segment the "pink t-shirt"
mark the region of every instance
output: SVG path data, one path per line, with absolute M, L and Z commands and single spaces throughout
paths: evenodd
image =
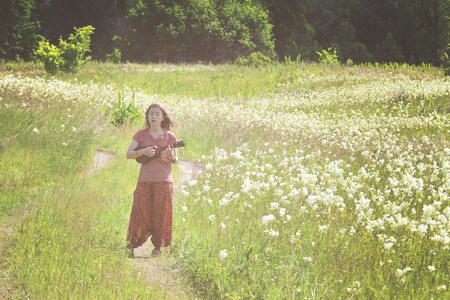
M 173 182 L 172 175 L 172 165 L 169 160 L 164 149 L 157 158 L 152 160 L 145 164 L 141 165 L 138 182 Z M 170 131 L 166 130 L 162 136 L 155 140 L 150 134 L 149 128 L 140 130 L 133 136 L 133 140 L 137 141 L 139 147 L 148 147 L 154 145 L 158 147 L 162 147 L 170 145 L 176 143 L 176 138 L 175 134 Z

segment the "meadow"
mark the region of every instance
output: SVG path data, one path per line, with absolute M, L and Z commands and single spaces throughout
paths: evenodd
M 122 109 L 120 103 L 133 104 L 141 113 L 153 101 L 165 103 L 180 124 L 174 131 L 188 145 L 179 151 L 180 158 L 200 162 L 203 167 L 198 177 L 177 190 L 174 214 L 174 244 L 171 254 L 199 299 L 443 299 L 449 298 L 450 190 L 450 147 L 449 143 L 450 83 L 440 69 L 427 66 L 385 65 L 348 66 L 307 63 L 275 64 L 258 68 L 223 65 L 112 65 L 93 62 L 77 74 L 48 77 L 36 65 L 0 74 L 0 223 L 25 207 L 34 207 L 2 248 L 4 276 L 10 284 L 10 294 L 17 297 L 69 299 L 142 299 L 167 297 L 165 291 L 147 285 L 126 257 L 125 237 L 132 196 L 138 169 L 123 157 L 133 132 L 141 127 L 142 120 L 117 128 L 111 125 L 109 112 Z M 96 149 L 117 153 L 115 160 L 98 173 L 85 175 Z

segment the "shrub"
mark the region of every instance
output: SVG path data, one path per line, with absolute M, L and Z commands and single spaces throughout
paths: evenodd
M 331 47 L 327 49 L 329 50 L 322 50 L 322 52 L 315 52 L 319 54 L 319 62 L 329 64 L 338 64 L 338 57 L 336 53 L 336 49 L 334 49 Z
M 16 63 L 10 62 L 6 64 L 6 70 L 9 71 L 17 71 L 18 67 L 18 65 Z
M 123 92 L 119 91 L 118 95 L 118 99 L 117 106 L 112 108 L 105 109 L 104 107 L 100 113 L 105 113 L 111 120 L 111 124 L 117 127 L 124 125 L 132 125 L 136 119 L 141 115 L 137 106 L 131 102 L 132 103 L 125 103 L 124 98 Z M 134 98 L 134 92 L 133 94 L 133 100 Z
M 448 53 L 450 52 L 450 44 L 449 44 L 446 52 L 444 52 L 443 56 L 441 58 L 443 63 L 444 75 L 449 76 L 450 74 L 450 58 Z
M 60 38 L 59 47 L 51 44 L 45 39 L 40 41 L 38 49 L 34 51 L 34 53 L 38 60 L 44 63 L 44 69 L 49 73 L 54 75 L 59 71 L 74 73 L 78 71 L 81 66 L 90 60 L 91 56 L 86 56 L 86 52 L 90 52 L 90 35 L 93 33 L 94 29 L 91 25 L 80 28 L 75 28 L 75 34 L 70 34 L 68 41 L 65 41 Z
M 247 66 L 249 64 L 249 60 L 246 58 L 242 56 L 240 56 L 236 59 L 235 63 L 236 65 L 241 66 Z
M 247 58 L 241 56 L 236 59 L 235 64 L 239 66 L 252 66 L 257 67 L 267 65 L 271 63 L 271 59 L 260 52 L 254 52 Z
M 59 65 L 61 60 L 60 55 L 60 49 L 57 47 L 51 44 L 44 39 L 39 42 L 38 50 L 34 51 L 34 55 L 44 64 L 44 68 L 46 72 L 53 75 L 57 73 L 59 69 Z
M 114 48 L 113 52 L 110 54 L 106 54 L 106 58 L 107 62 L 115 63 L 119 63 L 121 60 L 121 53 L 120 49 L 116 48 Z
M 271 63 L 271 59 L 260 52 L 253 52 L 249 57 L 249 64 L 256 67 L 261 66 L 267 65 Z

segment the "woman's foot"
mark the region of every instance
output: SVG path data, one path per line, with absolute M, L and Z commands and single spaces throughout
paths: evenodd
M 161 255 L 161 253 L 160 248 L 155 247 L 152 252 L 152 257 L 156 257 L 160 255 Z

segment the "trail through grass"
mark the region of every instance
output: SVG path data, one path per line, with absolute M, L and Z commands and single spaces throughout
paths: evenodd
M 9 84 L 3 95 L 32 95 L 33 102 L 44 97 L 50 85 L 54 90 L 49 97 L 75 103 L 91 102 L 94 110 L 114 106 L 120 90 L 124 100 L 135 105 L 142 111 L 153 101 L 165 102 L 181 125 L 176 131 L 177 137 L 185 139 L 187 146 L 180 154 L 204 165 L 198 177 L 180 186 L 174 213 L 174 257 L 199 297 L 207 299 L 297 299 L 301 298 L 350 299 L 447 299 L 449 287 L 450 153 L 448 105 L 450 86 L 440 69 L 425 66 L 371 65 L 349 67 L 308 64 L 271 66 L 265 69 L 237 68 L 232 66 L 98 65 L 93 64 L 77 79 L 68 75 L 64 80 L 15 77 L 5 79 Z M 145 279 L 129 282 L 132 270 L 125 257 L 124 236 L 128 217 L 127 210 L 138 171 L 121 158 L 100 173 L 81 180 L 69 175 L 40 189 L 47 173 L 40 174 L 37 168 L 28 173 L 7 164 L 16 179 L 8 181 L 1 193 L 23 194 L 12 202 L 20 204 L 43 198 L 43 203 L 16 233 L 10 257 L 14 278 L 30 294 L 70 295 L 74 291 L 85 297 L 125 297 L 134 293 L 146 297 L 151 292 L 142 285 Z M 124 128 L 85 146 L 93 154 L 93 145 L 118 153 L 124 153 L 135 128 Z M 35 122 L 22 125 L 35 135 L 34 126 L 41 133 L 51 134 L 41 119 L 29 117 Z M 38 288 L 25 278 L 36 279 L 42 276 L 46 283 Z M 76 281 L 71 282 L 67 274 L 68 268 L 78 270 Z M 16 136 L 2 137 L 1 144 L 8 145 Z M 35 153 L 18 147 L 33 162 Z M 116 278 L 110 273 L 116 267 L 122 270 Z M 41 262 L 44 258 L 53 263 L 48 268 Z M 62 228 L 77 229 L 71 236 Z M 22 182 L 30 183 L 35 189 L 29 189 Z M 75 169 L 87 168 L 81 162 Z M 43 108 L 50 102 L 41 100 Z M 13 211 L 9 204 L 5 210 Z

